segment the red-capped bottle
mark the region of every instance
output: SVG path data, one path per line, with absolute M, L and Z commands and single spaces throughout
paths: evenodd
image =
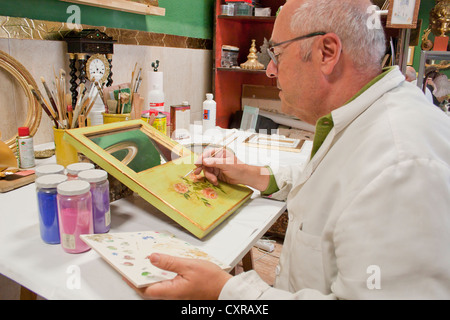
M 33 138 L 30 134 L 30 131 L 28 127 L 19 127 L 18 130 L 17 147 L 19 158 L 19 168 L 30 168 L 35 166 L 35 158 L 34 151 Z

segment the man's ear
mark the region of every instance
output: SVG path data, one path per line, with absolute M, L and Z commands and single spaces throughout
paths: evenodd
M 328 33 L 321 37 L 317 44 L 319 64 L 323 74 L 330 75 L 333 71 L 339 60 L 341 56 L 342 48 L 342 44 L 340 38 L 336 34 L 332 33 Z

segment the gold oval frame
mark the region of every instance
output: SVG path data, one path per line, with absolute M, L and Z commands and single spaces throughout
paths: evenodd
M 8 54 L 0 50 L 0 67 L 9 72 L 19 83 L 25 92 L 28 102 L 27 117 L 23 126 L 30 127 L 30 135 L 34 136 L 39 126 L 42 115 L 42 111 L 41 107 L 34 97 L 28 86 L 30 85 L 37 89 L 37 84 L 32 76 L 23 65 Z M 15 152 L 17 147 L 16 144 L 17 134 L 4 142 L 10 148 Z

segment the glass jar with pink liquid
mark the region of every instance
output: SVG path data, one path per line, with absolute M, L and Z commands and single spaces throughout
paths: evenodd
M 61 245 L 64 250 L 69 253 L 79 253 L 87 251 L 91 248 L 80 239 L 80 234 L 93 234 L 93 224 L 92 201 L 90 190 L 90 183 L 80 180 L 71 180 L 62 183 L 57 186 L 57 196 L 60 234 Z

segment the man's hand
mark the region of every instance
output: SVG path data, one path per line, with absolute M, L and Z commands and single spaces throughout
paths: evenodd
M 199 175 L 203 170 L 205 178 L 213 184 L 217 185 L 219 180 L 223 181 L 230 184 L 241 184 L 249 186 L 261 191 L 265 191 L 269 183 L 270 173 L 268 168 L 248 165 L 239 160 L 231 150 L 222 148 L 218 149 L 211 149 L 207 150 L 200 156 L 195 164 L 198 167 L 194 170 L 194 174 Z
M 177 273 L 177 275 L 174 279 L 159 282 L 144 288 L 137 288 L 127 281 L 127 283 L 139 293 L 144 298 L 154 299 L 181 300 L 209 300 L 218 299 L 222 289 L 225 284 L 232 276 L 213 263 L 204 260 L 180 258 L 162 254 L 152 254 L 149 259 L 153 265 L 161 269 Z

